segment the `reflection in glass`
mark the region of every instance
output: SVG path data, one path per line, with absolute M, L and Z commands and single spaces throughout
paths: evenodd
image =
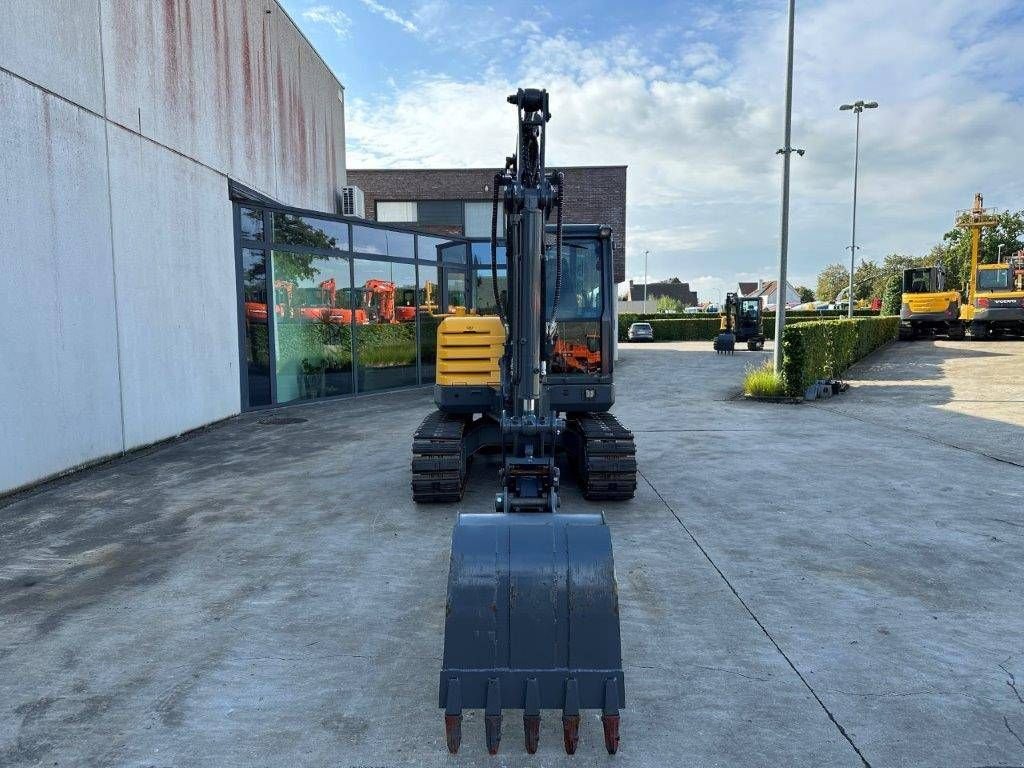
M 494 297 L 494 282 L 492 273 L 490 269 L 477 269 L 474 274 L 474 285 L 473 289 L 474 305 L 480 314 L 497 314 L 497 307 Z M 506 269 L 500 267 L 497 271 L 498 281 L 498 291 L 504 307 L 508 305 L 508 294 Z
M 588 241 L 564 241 L 562 245 L 562 270 L 560 295 L 557 319 L 601 318 L 602 307 L 600 244 L 596 239 Z M 546 250 L 544 266 L 546 293 L 546 316 L 550 319 L 553 303 L 554 289 L 556 280 L 555 249 L 553 245 Z
M 248 407 L 271 404 L 269 361 L 268 312 L 266 286 L 266 265 L 265 250 L 242 248 L 242 268 L 245 335 L 245 347 L 248 387 Z
M 348 250 L 348 225 L 342 222 L 283 213 L 273 213 L 274 243 L 289 244 L 336 250 Z
M 467 306 L 466 301 L 466 276 L 464 272 L 459 271 L 449 270 L 447 279 L 448 307 L 447 309 L 448 313 L 455 313 L 457 308 L 464 308 Z
M 599 321 L 575 322 L 558 322 L 558 335 L 553 352 L 551 368 L 551 373 L 564 374 L 599 374 L 601 370 L 601 330 Z
M 354 265 L 354 294 L 359 297 L 366 320 L 356 324 L 356 366 L 358 391 L 370 391 L 416 384 L 416 322 L 418 311 L 417 303 L 415 266 L 411 264 L 356 260 Z
M 437 247 L 449 242 L 445 239 L 426 236 L 422 235 L 417 235 L 418 245 L 418 258 L 422 261 L 428 261 L 433 262 L 439 259 Z
M 240 224 L 241 236 L 243 239 L 258 240 L 262 240 L 264 235 L 263 211 L 260 209 L 256 209 L 240 206 Z
M 414 243 L 415 236 L 411 233 L 395 231 L 386 231 L 387 241 L 388 255 L 397 258 L 404 258 L 411 259 L 415 258 Z
M 439 248 L 443 263 L 461 266 L 467 265 L 467 245 L 464 243 L 454 242 Z
M 353 250 L 363 253 L 384 255 L 388 254 L 388 234 L 387 230 L 357 225 L 353 225 Z
M 272 254 L 275 335 L 277 402 L 333 396 L 352 392 L 352 366 L 351 323 L 366 321 L 365 311 L 354 301 L 349 281 L 349 260 L 343 257 L 325 256 L 276 250 Z
M 486 242 L 475 242 L 471 244 L 472 254 L 474 264 L 478 266 L 485 266 L 490 267 L 492 260 L 490 241 Z M 496 253 L 498 266 L 506 264 L 506 247 L 500 244 L 496 246 Z
M 446 309 L 439 305 L 440 267 L 429 267 L 421 264 L 419 271 L 420 345 L 420 360 L 422 383 L 429 383 L 435 381 L 436 369 L 437 328 L 442 318 L 437 315 Z

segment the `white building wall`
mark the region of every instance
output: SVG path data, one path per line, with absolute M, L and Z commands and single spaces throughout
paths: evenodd
M 240 407 L 236 279 L 228 178 L 234 179 L 286 204 L 333 212 L 345 181 L 344 107 L 340 85 L 274 0 L 89 0 L 4 0 L 0 23 L 0 223 L 5 321 L 0 327 L 0 493 L 238 413 Z
M 0 71 L 0 237 L 0 267 L 3 320 L 0 324 L 0 490 L 11 488 L 95 458 L 120 452 L 122 446 L 113 282 L 103 120 Z

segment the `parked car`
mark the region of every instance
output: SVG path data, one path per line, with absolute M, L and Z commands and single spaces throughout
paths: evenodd
M 627 335 L 629 341 L 654 341 L 653 329 L 650 323 L 644 322 L 635 322 L 630 325 Z

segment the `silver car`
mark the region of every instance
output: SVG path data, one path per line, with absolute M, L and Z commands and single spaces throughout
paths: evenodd
M 654 341 L 654 336 L 653 329 L 650 323 L 644 322 L 635 322 L 630 325 L 627 335 L 629 341 Z

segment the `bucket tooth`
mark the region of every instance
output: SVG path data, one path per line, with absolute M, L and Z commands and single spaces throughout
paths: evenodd
M 485 733 L 487 748 L 490 755 L 494 755 L 498 753 L 501 737 L 501 727 L 502 721 L 500 684 L 498 678 L 493 678 L 488 681 L 486 698 L 485 719 Z
M 539 684 L 537 679 L 533 677 L 528 679 L 525 686 L 524 709 L 523 721 L 524 723 L 525 745 L 528 754 L 535 754 L 539 745 L 540 725 L 540 712 L 541 704 Z
M 602 722 L 606 749 L 608 753 L 612 755 L 616 754 L 619 744 L 619 723 L 620 725 L 618 687 L 617 682 L 613 677 L 605 680 L 604 693 L 604 700 L 602 716 Z
M 604 733 L 605 744 L 608 754 L 613 755 L 617 752 L 620 740 L 619 733 L 620 715 L 602 715 L 602 722 Z
M 498 754 L 501 738 L 501 731 L 502 717 L 499 713 L 498 715 L 485 715 L 485 735 L 488 753 L 492 756 Z
M 563 711 L 563 735 L 565 752 L 570 755 L 575 754 L 579 740 L 580 709 L 579 690 L 577 679 L 570 678 L 566 681 L 565 690 L 565 701 Z
M 580 717 L 578 716 L 563 716 L 563 735 L 564 747 L 567 754 L 571 755 L 575 754 L 579 740 L 579 731 Z
M 540 727 L 541 719 L 539 715 L 536 716 L 524 715 L 523 719 L 524 723 L 525 744 L 526 750 L 529 754 L 536 754 L 539 745 Z
M 462 715 L 444 715 L 446 739 L 448 749 L 451 754 L 457 754 L 461 744 L 462 732 L 461 728 L 462 722 Z
M 445 707 L 445 729 L 447 746 L 450 753 L 455 755 L 458 751 L 461 743 L 462 706 L 461 684 L 458 678 L 449 679 Z

